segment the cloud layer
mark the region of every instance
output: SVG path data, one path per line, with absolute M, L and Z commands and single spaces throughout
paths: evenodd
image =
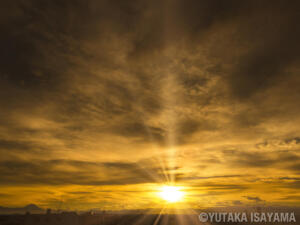
M 91 198 L 84 194 L 83 187 L 90 186 L 97 188 L 110 186 L 117 193 L 122 190 L 116 186 L 158 184 L 173 180 L 191 189 L 190 203 L 199 202 L 195 196 L 206 196 L 204 201 L 212 205 L 217 204 L 211 196 L 218 194 L 227 201 L 241 203 L 246 200 L 274 204 L 299 204 L 299 198 L 288 198 L 297 194 L 296 190 L 299 186 L 300 155 L 299 150 L 300 95 L 299 60 L 299 3 L 295 1 L 249 1 L 144 1 L 140 0 L 128 1 L 53 1 L 43 4 L 36 0 L 24 1 L 3 2 L 0 21 L 1 32 L 0 71 L 0 175 L 1 185 L 6 188 L 17 188 L 20 195 L 27 187 L 50 187 L 64 193 L 58 186 L 72 186 L 72 192 L 77 192 L 78 199 L 71 202 L 77 207 L 80 201 L 86 202 L 86 207 L 90 207 Z M 0 195 L 0 203 L 11 205 L 25 203 L 39 203 L 44 195 L 39 192 L 23 202 L 13 203 L 19 196 L 4 190 Z M 51 194 L 43 198 L 43 204 L 52 205 Z M 111 204 L 118 205 L 116 195 L 111 195 Z M 93 207 L 102 202 L 106 202 L 104 196 L 93 203 Z M 141 200 L 139 207 L 147 207 L 146 200 Z M 239 199 L 234 199 L 238 191 Z

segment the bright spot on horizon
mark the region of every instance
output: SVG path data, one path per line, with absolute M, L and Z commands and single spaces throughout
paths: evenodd
M 160 191 L 159 194 L 160 197 L 166 201 L 172 203 L 177 202 L 181 200 L 182 200 L 183 196 L 184 196 L 184 192 L 179 189 L 181 188 L 174 186 L 163 186 Z

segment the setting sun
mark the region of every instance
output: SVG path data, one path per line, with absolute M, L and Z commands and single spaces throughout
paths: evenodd
M 163 186 L 161 189 L 160 193 L 159 191 L 159 196 L 166 201 L 172 203 L 177 202 L 181 200 L 182 200 L 183 196 L 184 196 L 184 192 L 179 189 L 181 188 L 174 186 Z

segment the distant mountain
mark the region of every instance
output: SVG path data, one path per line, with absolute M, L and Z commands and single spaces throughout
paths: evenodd
M 37 206 L 38 205 L 32 204 L 30 204 L 26 206 L 25 205 L 24 209 L 31 210 L 43 210 Z
M 34 204 L 30 204 L 24 207 L 16 208 L 4 207 L 0 206 L 0 214 L 24 214 L 28 212 L 34 214 L 45 213 L 45 210 L 41 208 Z

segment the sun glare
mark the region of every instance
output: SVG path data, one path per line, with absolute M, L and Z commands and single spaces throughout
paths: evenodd
M 159 194 L 160 197 L 166 201 L 172 203 L 176 202 L 181 201 L 184 195 L 184 192 L 179 189 L 181 188 L 174 186 L 163 186 L 160 191 Z

